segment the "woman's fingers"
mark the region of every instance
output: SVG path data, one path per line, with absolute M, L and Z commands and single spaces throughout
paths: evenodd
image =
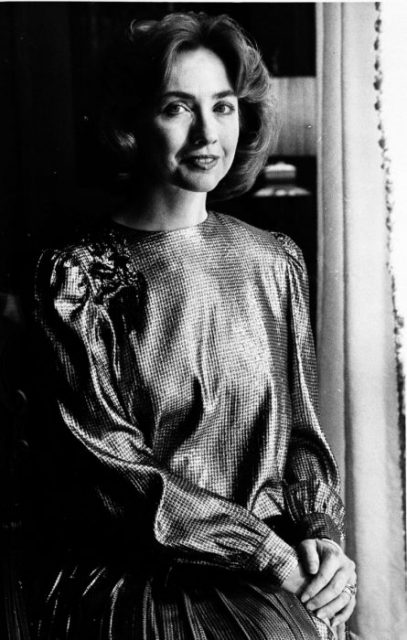
M 308 602 L 328 585 L 338 570 L 340 565 L 339 558 L 339 550 L 337 550 L 331 546 L 325 551 L 320 561 L 320 567 L 318 573 L 311 581 L 304 591 L 301 597 L 301 600 L 304 604 Z
M 354 562 L 348 558 L 341 548 L 323 539 L 310 539 L 302 542 L 298 549 L 299 556 L 304 569 L 311 573 L 310 566 L 316 566 L 315 554 L 317 554 L 319 567 L 304 590 L 301 599 L 307 609 L 319 618 L 331 620 L 331 624 L 337 625 L 348 620 L 354 609 L 356 600 L 352 590 L 346 589 L 346 585 L 356 585 L 356 572 Z
M 356 604 L 356 598 L 353 596 L 343 610 L 336 614 L 332 620 L 331 618 L 331 626 L 335 627 L 336 626 L 348 620 L 352 614 Z
M 344 589 L 347 584 L 355 584 L 356 580 L 356 576 L 355 572 L 350 570 L 347 566 L 346 568 L 340 568 L 333 576 L 327 585 L 305 604 L 309 610 L 314 611 L 322 607 L 340 597 Z
M 304 591 L 301 597 L 302 602 L 306 605 L 309 610 L 314 610 L 319 609 L 332 601 L 341 594 L 346 584 L 356 584 L 355 564 L 344 554 L 342 550 L 324 542 L 318 539 L 317 544 L 320 560 L 320 567 L 318 573 L 310 582 Z
M 337 624 L 348 619 L 354 608 L 356 600 L 354 596 L 347 590 L 341 592 L 341 593 L 327 604 L 317 610 L 314 610 L 314 615 L 317 615 L 318 618 L 325 619 L 325 618 L 330 619 L 332 624 L 332 619 L 339 620 Z
M 319 569 L 320 563 L 319 555 L 317 550 L 316 539 L 306 539 L 300 543 L 297 550 L 299 555 L 300 560 L 305 571 L 312 575 L 317 574 Z

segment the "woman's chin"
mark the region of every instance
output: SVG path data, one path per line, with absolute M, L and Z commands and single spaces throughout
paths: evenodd
M 185 177 L 177 181 L 177 186 L 178 186 L 185 190 L 194 192 L 207 193 L 213 191 L 218 185 L 224 176 L 214 175 L 196 175 Z

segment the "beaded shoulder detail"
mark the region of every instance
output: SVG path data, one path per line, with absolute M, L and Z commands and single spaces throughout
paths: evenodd
M 140 328 L 143 324 L 143 315 L 142 311 L 146 295 L 146 284 L 144 275 L 134 266 L 131 255 L 131 251 L 126 239 L 119 233 L 107 226 L 99 230 L 97 234 L 93 233 L 82 236 L 79 242 L 64 250 L 65 255 L 70 257 L 73 262 L 81 267 L 87 276 L 89 284 L 90 294 L 95 305 L 104 306 L 119 326 L 124 324 L 129 328 Z
M 71 253 L 72 257 L 81 264 L 87 273 L 93 294 L 93 299 L 96 304 L 102 304 L 106 303 L 123 289 L 139 285 L 144 276 L 134 267 L 131 257 L 131 252 L 125 238 L 114 230 L 107 227 L 102 229 L 96 234 L 88 234 L 83 236 L 77 244 L 65 250 L 67 254 Z

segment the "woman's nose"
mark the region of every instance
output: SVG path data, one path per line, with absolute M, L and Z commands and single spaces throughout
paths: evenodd
M 217 140 L 217 135 L 215 119 L 211 111 L 210 113 L 201 112 L 196 114 L 196 115 L 192 132 L 192 139 L 195 144 L 214 144 Z

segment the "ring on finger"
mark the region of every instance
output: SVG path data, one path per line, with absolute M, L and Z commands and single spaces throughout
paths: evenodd
M 344 594 L 345 592 L 349 594 L 349 598 L 352 599 L 355 595 L 356 597 L 357 589 L 357 585 L 355 584 L 348 584 L 344 587 L 343 592 Z

